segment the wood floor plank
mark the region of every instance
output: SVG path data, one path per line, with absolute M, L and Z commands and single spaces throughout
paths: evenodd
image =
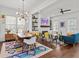
M 1 52 L 2 44 L 4 43 L 0 42 L 0 54 Z
M 79 44 L 77 44 L 74 48 L 73 45 L 61 46 L 60 46 L 48 53 L 40 57 L 41 58 L 79 58 Z M 40 43 L 45 45 L 51 48 L 51 44 L 49 42 L 45 41 L 41 43 L 41 40 L 37 41 L 40 42 Z M 60 49 L 57 49 L 58 48 Z

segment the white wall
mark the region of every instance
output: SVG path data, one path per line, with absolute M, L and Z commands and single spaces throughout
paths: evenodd
M 0 13 L 1 13 L 8 16 L 16 16 L 16 14 L 17 10 L 13 8 L 11 8 L 4 6 L 0 5 Z
M 63 29 L 61 29 L 62 30 L 64 30 L 63 32 L 64 36 L 66 34 L 68 30 L 67 27 L 68 27 L 67 24 L 68 20 L 72 19 L 77 20 L 76 32 L 73 33 L 79 32 L 79 26 L 78 28 L 79 23 L 78 25 L 79 19 L 79 15 L 78 17 L 79 13 L 79 0 L 58 0 L 58 1 L 53 4 L 52 4 L 49 6 L 41 10 L 40 11 L 41 18 L 44 17 L 52 17 L 52 21 L 53 20 L 57 19 L 59 24 L 61 21 L 65 21 L 66 25 Z M 71 9 L 71 11 L 67 12 L 67 13 L 62 15 L 60 12 L 61 7 L 63 9 Z M 48 30 L 47 28 L 46 30 Z M 41 30 L 41 29 L 40 28 L 40 30 Z M 60 28 L 59 30 L 60 31 Z
M 28 30 L 31 31 L 32 30 L 31 26 L 32 26 L 31 22 L 32 23 L 30 20 L 32 19 L 29 18 L 25 21 L 24 19 L 20 20 L 13 16 L 6 16 L 6 28 L 11 30 L 11 33 L 15 33 L 19 30 L 18 29 Z
M 78 4 L 79 6 L 79 0 L 58 0 L 58 1 L 53 4 L 52 4 L 49 6 L 41 10 L 40 11 L 42 17 L 45 17 L 58 15 L 60 14 L 60 10 L 61 8 L 64 9 L 71 9 L 71 12 L 79 10 Z
M 66 14 L 53 17 L 52 19 L 52 23 L 54 23 L 54 20 L 57 20 L 58 24 L 58 30 L 59 32 L 62 31 L 64 36 L 65 34 L 66 36 L 67 32 L 71 32 L 75 33 L 79 32 L 79 26 L 78 28 L 79 23 L 78 25 L 79 20 L 79 16 L 78 18 L 79 13 L 70 13 Z M 64 27 L 60 27 L 60 23 L 63 21 L 65 23 Z M 72 24 L 73 22 L 73 26 L 71 24 L 70 22 L 69 24 L 67 23 L 71 20 L 73 20 Z M 73 27 L 72 28 L 76 28 L 74 29 L 75 30 L 71 29 L 71 27 L 72 26 Z M 76 20 L 76 24 L 75 22 Z M 68 25 L 71 25 L 71 26 L 70 26 Z M 75 25 L 75 26 L 74 27 L 74 25 Z
M 0 42 L 5 41 L 5 19 L 0 18 Z M 0 17 L 1 17 L 1 16 L 0 15 Z

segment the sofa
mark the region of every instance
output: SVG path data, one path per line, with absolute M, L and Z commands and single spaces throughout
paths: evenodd
M 75 34 L 73 34 L 69 36 L 63 36 L 62 34 L 62 38 L 64 41 L 64 43 L 69 44 L 74 44 L 79 43 L 79 33 Z

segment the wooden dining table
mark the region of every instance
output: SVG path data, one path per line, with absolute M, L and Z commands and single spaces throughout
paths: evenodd
M 31 34 L 21 35 L 19 36 L 18 34 L 14 34 L 15 40 L 15 41 L 19 43 L 23 46 L 24 42 L 23 43 L 24 39 L 28 40 L 33 37 L 35 36 Z
M 29 39 L 33 37 L 33 35 L 29 34 L 28 35 L 18 36 L 20 40 L 21 39 Z

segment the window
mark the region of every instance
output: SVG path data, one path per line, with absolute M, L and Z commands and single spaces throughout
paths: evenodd
M 12 32 L 10 33 L 15 33 L 20 29 L 25 29 L 25 20 L 24 19 L 20 20 L 15 18 L 17 17 L 10 16 L 6 16 L 6 29 L 10 30 Z
M 16 17 L 8 16 L 6 16 L 6 29 L 10 30 L 12 34 L 13 33 L 16 33 Z

